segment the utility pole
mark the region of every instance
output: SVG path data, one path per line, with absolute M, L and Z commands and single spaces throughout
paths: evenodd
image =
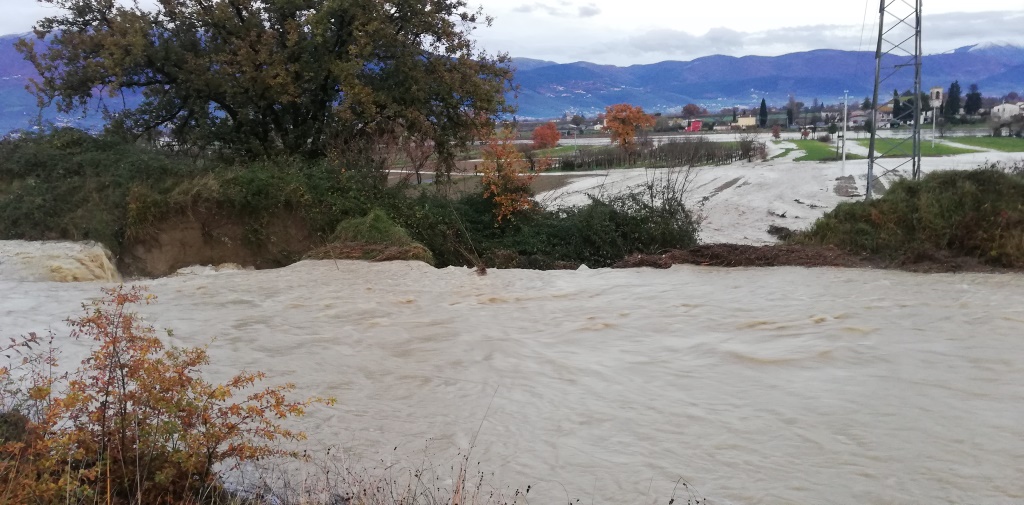
M 935 145 L 936 131 L 937 116 L 936 111 L 937 113 L 937 109 L 934 105 L 932 109 L 933 129 L 933 133 L 931 137 L 931 146 L 934 150 Z
M 880 0 L 874 87 L 871 105 L 871 126 L 866 191 L 866 198 L 870 200 L 872 196 L 872 186 L 877 179 L 892 173 L 900 173 L 900 168 L 909 165 L 911 177 L 918 180 L 921 171 L 920 114 L 922 41 L 921 37 L 922 19 L 921 12 L 922 0 Z M 888 135 L 883 149 L 878 149 L 877 134 L 880 127 L 880 105 L 878 101 L 880 86 L 890 80 L 906 81 L 913 79 L 914 104 L 914 119 L 908 135 Z M 876 168 L 883 172 L 876 177 Z M 898 123 L 901 118 L 893 118 Z
M 846 145 L 847 125 L 848 121 L 847 117 L 848 113 L 848 90 L 844 90 L 843 124 L 842 137 L 842 173 L 845 177 L 846 171 L 845 172 L 846 161 Z

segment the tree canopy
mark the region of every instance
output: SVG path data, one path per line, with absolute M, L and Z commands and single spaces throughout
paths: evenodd
M 549 122 L 535 128 L 532 133 L 533 148 L 538 149 L 545 149 L 555 147 L 561 139 L 561 135 L 555 123 Z
M 702 114 L 706 114 L 707 110 L 697 105 L 692 103 L 688 103 L 683 107 L 682 111 L 682 115 L 686 118 L 694 118 Z
M 639 131 L 655 126 L 655 119 L 644 112 L 642 107 L 623 103 L 606 107 L 606 116 L 607 128 L 610 132 L 612 142 L 617 144 L 624 150 L 628 152 L 634 149 L 636 145 L 636 136 Z
M 949 88 L 946 96 L 943 110 L 946 117 L 950 117 L 959 116 L 961 107 L 962 107 L 961 100 L 961 88 L 958 81 L 954 81 Z
M 216 146 L 242 155 L 255 157 L 279 154 L 320 156 L 332 149 L 374 145 L 384 139 L 410 139 L 433 142 L 441 165 L 453 163 L 456 150 L 495 117 L 512 111 L 503 94 L 510 89 L 512 76 L 507 55 L 492 56 L 477 50 L 470 36 L 476 25 L 491 21 L 462 0 L 163 0 L 151 9 L 123 5 L 113 0 L 39 0 L 63 12 L 40 21 L 34 31 L 47 42 L 21 41 L 18 48 L 35 66 L 42 78 L 33 87 L 41 103 L 53 102 L 64 112 L 85 108 L 98 88 L 107 99 L 121 100 L 125 91 L 141 92 L 142 104 L 119 112 L 107 111 L 111 126 L 135 136 L 164 131 L 180 144 L 201 147 Z
M 761 128 L 767 127 L 768 117 L 768 112 L 765 99 L 762 99 L 759 110 L 758 121 Z
M 966 115 L 976 115 L 982 107 L 983 102 L 982 95 L 977 84 L 971 84 L 969 87 L 969 92 L 965 95 L 964 109 Z

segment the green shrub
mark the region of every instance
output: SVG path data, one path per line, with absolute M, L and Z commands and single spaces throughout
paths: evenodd
M 811 229 L 797 237 L 797 241 L 833 245 L 852 252 L 884 255 L 894 258 L 940 253 L 976 257 L 993 264 L 1011 267 L 1024 267 L 1024 177 L 1000 169 L 985 168 L 972 171 L 948 171 L 931 173 L 919 181 L 903 180 L 896 182 L 881 198 L 867 202 L 849 202 L 841 204 L 817 221 Z
M 0 239 L 42 239 L 96 240 L 118 254 L 124 241 L 145 236 L 160 220 L 197 209 L 225 211 L 243 219 L 257 241 L 262 227 L 269 217 L 285 210 L 301 216 L 314 233 L 326 238 L 342 220 L 367 214 L 372 208 L 390 204 L 401 195 L 399 188 L 388 188 L 380 177 L 357 170 L 343 171 L 325 161 L 288 158 L 264 160 L 241 166 L 222 161 L 195 160 L 179 154 L 110 137 L 96 137 L 74 129 L 60 129 L 45 133 L 29 134 L 0 141 Z
M 143 186 L 154 192 L 168 191 L 175 181 L 194 176 L 203 169 L 188 159 L 111 139 L 94 137 L 74 129 L 60 129 L 44 134 L 27 134 L 19 138 L 0 141 L 0 217 L 0 239 L 53 239 L 96 240 L 116 251 L 125 225 L 126 202 L 136 186 Z
M 697 243 L 699 222 L 683 203 L 684 181 L 671 176 L 662 179 L 653 179 L 626 192 L 604 199 L 593 198 L 586 205 L 562 209 L 534 209 L 498 226 L 492 220 L 492 202 L 472 193 L 455 200 L 446 200 L 433 194 L 422 194 L 400 213 L 399 221 L 415 240 L 422 243 L 433 252 L 437 266 L 477 264 L 482 261 L 490 266 L 514 266 L 524 268 L 561 268 L 583 264 L 595 268 L 609 266 L 633 253 L 654 253 L 665 250 L 691 247 Z
M 363 217 L 349 219 L 341 222 L 332 236 L 330 241 L 357 242 L 393 246 L 408 246 L 414 242 L 406 231 L 396 224 L 380 209 L 375 209 Z
M 383 173 L 363 166 L 358 160 L 347 160 L 345 170 L 324 160 L 278 158 L 238 165 L 225 161 L 195 160 L 175 153 L 110 137 L 96 137 L 74 130 L 59 130 L 0 141 L 0 239 L 59 239 L 99 241 L 117 254 L 124 244 L 150 236 L 164 219 L 211 210 L 239 222 L 251 247 L 267 241 L 267 222 L 280 214 L 300 216 L 312 234 L 335 246 L 342 242 L 379 246 L 361 251 L 335 247 L 320 254 L 325 257 L 373 252 L 374 258 L 393 256 L 392 246 L 407 242 L 419 248 L 414 255 L 438 266 L 483 264 L 485 258 L 516 256 L 515 267 L 552 268 L 583 264 L 593 267 L 609 266 L 631 253 L 648 253 L 696 245 L 698 222 L 682 202 L 683 179 L 652 180 L 625 193 L 569 209 L 532 208 L 495 224 L 493 200 L 483 197 L 483 189 L 452 197 L 439 186 L 414 192 L 404 185 L 388 185 Z M 682 160 L 689 164 L 714 163 L 735 157 L 736 145 L 696 140 L 662 145 L 648 161 Z

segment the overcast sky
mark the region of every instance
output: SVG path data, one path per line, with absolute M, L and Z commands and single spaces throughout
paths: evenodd
M 495 19 L 493 27 L 479 29 L 475 35 L 481 46 L 491 52 L 505 51 L 514 56 L 569 62 L 582 60 L 605 64 L 626 65 L 671 60 L 688 60 L 713 54 L 742 55 L 775 55 L 820 48 L 873 51 L 877 32 L 878 0 L 634 0 L 469 0 L 470 5 L 479 5 Z M 1024 2 L 1020 0 L 924 0 L 924 52 L 937 53 L 976 43 L 992 42 L 1024 45 Z M 34 21 L 51 11 L 32 0 L 1 0 L 0 34 L 29 31 Z

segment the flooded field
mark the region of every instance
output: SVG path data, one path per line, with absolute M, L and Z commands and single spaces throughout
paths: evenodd
M 422 264 L 318 261 L 265 271 L 192 270 L 192 274 L 144 282 L 161 301 L 141 311 L 155 326 L 173 328 L 175 345 L 211 345 L 210 378 L 221 380 L 241 368 L 265 370 L 276 381 L 295 381 L 301 393 L 334 395 L 338 406 L 313 410 L 301 423 L 317 446 L 340 445 L 349 464 L 365 468 L 430 464 L 448 470 L 480 428 L 473 456 L 494 487 L 531 488 L 531 503 L 666 503 L 678 478 L 686 479 L 715 503 L 1019 503 L 1024 500 L 1019 468 L 1024 455 L 1024 277 L 1009 275 L 922 275 L 888 271 L 796 268 L 724 269 L 675 266 L 669 270 L 494 271 L 480 277 L 465 269 L 436 270 Z M 79 313 L 82 301 L 99 296 L 101 283 L 33 282 L 0 278 L 0 327 L 3 337 L 64 326 L 61 319 Z M 75 363 L 85 351 L 81 343 L 64 343 L 64 363 Z

